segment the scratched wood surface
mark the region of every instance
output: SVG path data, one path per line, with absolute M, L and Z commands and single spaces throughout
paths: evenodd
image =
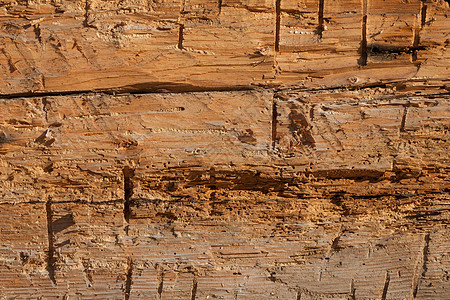
M 1 46 L 0 51 L 0 94 L 27 94 L 101 90 L 124 91 L 196 91 L 208 89 L 223 90 L 296 85 L 309 87 L 330 86 L 360 86 L 409 79 L 427 78 L 448 79 L 449 61 L 448 45 L 450 36 L 447 16 L 449 7 L 446 1 L 393 0 L 377 1 L 343 0 L 337 1 L 319 0 L 297 1 L 286 0 L 254 1 L 215 0 L 113 1 L 88 0 L 68 1 L 21 1 L 1 0 L 0 5 Z
M 449 190 L 450 108 L 449 5 L 447 1 L 353 0 L 228 0 L 22 1 L 0 0 L 0 295 L 0 299 L 420 299 L 450 299 L 450 199 Z

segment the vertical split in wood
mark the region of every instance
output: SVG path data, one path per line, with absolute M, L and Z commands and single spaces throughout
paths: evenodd
M 331 254 L 336 251 L 336 250 L 338 246 L 339 241 L 342 235 L 343 234 L 339 234 L 338 236 L 334 238 L 331 244 L 330 248 L 330 252 L 328 256 L 329 259 L 331 255 Z
M 55 258 L 54 253 L 55 255 L 54 242 L 53 220 L 52 203 L 51 198 L 48 198 L 46 205 L 47 224 L 48 238 L 48 246 L 47 269 L 49 276 L 50 279 L 54 285 L 56 285 L 55 270 Z
M 361 34 L 360 51 L 360 58 L 358 62 L 359 66 L 363 66 L 367 65 L 368 54 L 367 49 L 367 23 L 368 13 L 367 15 L 368 7 L 368 0 L 362 0 L 362 27 L 361 25 L 362 30 Z
M 401 122 L 400 128 L 400 132 L 405 132 L 406 121 L 408 109 L 410 105 L 410 104 L 409 100 L 404 106 L 404 109 Z
M 42 38 L 41 33 L 40 24 L 36 24 L 33 26 L 33 30 L 35 34 L 35 36 L 36 38 L 40 45 L 41 43 L 42 45 Z
M 197 275 L 194 274 L 193 284 L 192 285 L 191 296 L 191 300 L 195 300 L 196 298 L 197 290 L 198 286 L 198 282 Z
M 319 40 L 322 40 L 322 37 L 324 29 L 324 0 L 319 0 L 318 7 L 318 26 L 317 31 L 319 38 Z
M 164 272 L 162 268 L 158 268 L 157 275 L 158 282 L 157 291 L 158 298 L 156 299 L 160 300 L 162 299 L 162 295 L 164 282 Z
M 413 284 L 414 284 L 413 289 L 413 299 L 416 299 L 419 288 L 421 278 L 424 278 L 427 271 L 427 264 L 429 252 L 430 235 L 429 233 L 425 235 L 424 240 L 424 245 L 422 251 L 422 262 L 421 271 L 417 273 L 414 279 Z
M 280 45 L 279 47 L 280 41 L 280 36 L 281 18 L 281 0 L 276 0 L 275 3 L 276 24 L 275 29 L 275 51 L 278 52 L 280 51 Z
M 388 270 L 386 273 L 385 281 L 382 293 L 381 300 L 386 300 L 388 290 L 390 281 L 390 275 Z
M 88 15 L 89 17 L 88 12 L 90 7 L 89 0 L 85 0 L 84 13 L 83 25 L 84 27 L 88 27 Z
M 301 300 L 302 296 L 302 292 L 300 291 L 297 292 L 296 300 Z
M 276 146 L 277 136 L 277 113 L 278 115 L 277 108 L 277 103 L 275 99 L 274 99 L 272 107 L 272 145 L 272 149 L 274 150 Z
M 185 0 L 181 0 L 180 5 L 180 14 L 178 20 L 179 29 L 178 34 L 178 39 L 177 48 L 181 50 L 185 49 L 184 48 L 183 46 L 184 36 L 184 25 L 182 21 L 182 17 L 184 13 L 185 7 Z
M 427 5 L 423 3 L 425 2 L 423 1 L 421 1 L 421 28 L 422 30 L 426 23 L 427 11 Z
M 133 193 L 133 184 L 131 180 L 131 179 L 134 175 L 134 169 L 128 168 L 130 167 L 125 167 L 123 170 L 124 184 L 124 209 L 123 207 L 124 218 L 127 224 L 129 223 L 130 215 L 131 214 L 130 205 L 131 197 Z
M 128 261 L 128 265 L 126 277 L 125 286 L 125 293 L 124 298 L 125 300 L 129 300 L 130 298 L 132 282 L 133 268 L 133 262 L 132 258 L 129 258 Z
M 184 28 L 184 24 L 181 24 L 180 22 L 179 26 L 178 41 L 177 48 L 181 50 L 183 50 L 184 49 L 183 44 L 183 38 L 184 40 L 183 34 Z
M 50 103 L 47 98 L 48 97 L 43 97 L 42 100 L 43 110 L 45 114 L 45 119 L 47 123 L 48 121 L 48 112 L 50 108 Z
M 413 42 L 413 51 L 411 55 L 411 59 L 413 62 L 417 60 L 417 53 L 420 43 L 420 33 L 425 25 L 426 21 L 427 11 L 427 5 L 423 3 L 425 2 L 422 0 L 420 3 L 420 9 L 418 17 L 419 20 L 420 18 L 420 27 L 418 26 L 414 29 Z
M 222 5 L 223 1 L 222 0 L 218 0 L 218 13 L 220 14 L 221 13 Z
M 89 12 L 91 8 L 91 0 L 85 0 L 84 12 L 84 16 L 83 25 L 84 27 L 95 28 L 95 26 L 90 25 L 88 21 L 89 17 Z
M 422 274 L 422 278 L 425 277 L 425 274 L 427 270 L 427 264 L 429 252 L 430 235 L 429 233 L 425 235 L 424 240 L 425 242 L 423 250 L 423 259 Z
M 354 282 L 354 279 L 351 280 L 350 293 L 350 299 L 352 300 L 356 300 L 356 290 Z

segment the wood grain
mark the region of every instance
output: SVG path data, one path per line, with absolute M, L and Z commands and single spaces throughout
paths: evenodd
M 450 110 L 448 1 L 294 0 L 228 0 L 20 1 L 0 0 L 0 289 L 1 299 L 296 299 L 447 299 L 450 286 L 450 248 L 449 144 Z

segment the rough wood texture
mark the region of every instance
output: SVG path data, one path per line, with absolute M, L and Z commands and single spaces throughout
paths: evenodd
M 0 0 L 0 298 L 9 299 L 380 299 L 450 299 L 450 199 L 449 190 L 450 109 L 449 1 L 351 0 L 225 0 L 23 1 Z
M 305 87 L 359 85 L 419 78 L 448 79 L 449 60 L 448 2 L 444 1 L 392 0 L 379 1 L 359 0 L 256 1 L 250 0 L 239 1 L 229 0 L 215 1 L 181 0 L 147 1 L 142 0 L 108 1 L 95 0 L 61 1 L 20 1 L 2 0 L 0 14 L 1 21 L 0 94 L 19 94 L 103 90 L 132 91 L 192 91 L 210 89 L 231 89 L 296 85 Z

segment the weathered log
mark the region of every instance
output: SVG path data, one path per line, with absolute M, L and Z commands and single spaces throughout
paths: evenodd
M 85 299 L 447 299 L 450 288 L 450 232 L 449 159 L 450 139 L 449 32 L 448 1 L 263 0 L 61 1 L 0 1 L 0 259 L 0 294 L 2 298 Z

